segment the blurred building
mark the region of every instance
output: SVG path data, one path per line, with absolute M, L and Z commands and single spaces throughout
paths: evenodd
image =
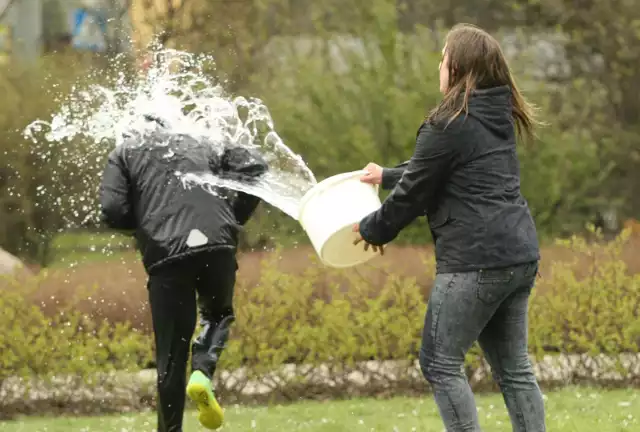
M 68 49 L 102 52 L 117 53 L 130 50 L 131 26 L 129 18 L 128 1 L 122 0 L 0 0 L 0 50 L 5 56 L 9 55 L 28 61 L 36 59 L 43 53 Z
M 37 58 L 41 51 L 40 47 L 41 43 L 43 15 L 42 10 L 43 0 L 0 0 L 0 30 L 1 34 L 0 45 L 3 54 L 14 54 L 27 59 Z

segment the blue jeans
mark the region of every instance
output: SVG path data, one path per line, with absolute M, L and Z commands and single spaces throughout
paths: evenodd
M 528 302 L 538 269 L 538 262 L 501 269 L 483 270 L 475 272 L 438 274 L 430 296 L 425 322 L 420 359 L 421 370 L 427 381 L 431 384 L 439 411 L 448 432 L 468 431 L 473 432 L 480 431 L 475 400 L 463 370 L 465 355 L 477 339 L 502 393 L 511 419 L 513 430 L 519 432 L 542 432 L 546 430 L 543 399 L 528 356 Z

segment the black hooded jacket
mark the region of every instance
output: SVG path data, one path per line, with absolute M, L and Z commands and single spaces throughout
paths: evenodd
M 236 249 L 239 230 L 247 222 L 259 203 L 259 199 L 247 194 L 218 188 L 213 195 L 197 185 L 185 187 L 177 173 L 212 173 L 252 182 L 267 171 L 267 164 L 258 154 L 241 147 L 226 146 L 221 154 L 215 152 L 213 143 L 186 135 L 165 132 L 159 128 L 156 132 L 145 134 L 144 138 L 130 136 L 110 153 L 103 177 L 100 192 L 102 221 L 112 229 L 134 232 L 147 272 L 151 274 L 156 267 L 198 252 L 222 248 Z
M 468 115 L 460 115 L 445 128 L 425 122 L 419 129 L 415 151 L 411 159 L 398 167 L 384 170 L 382 188 L 393 189 L 380 209 L 363 219 L 360 224 L 360 232 L 364 240 L 374 245 L 383 245 L 393 240 L 399 232 L 417 217 L 426 214 L 436 249 L 437 272 L 442 273 L 461 272 L 504 267 L 539 260 L 539 249 L 535 225 L 525 200 L 521 194 L 519 166 L 516 150 L 516 139 L 512 112 L 510 87 L 504 86 L 474 91 L 469 99 Z

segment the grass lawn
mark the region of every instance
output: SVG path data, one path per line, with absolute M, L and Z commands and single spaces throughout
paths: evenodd
M 52 244 L 53 254 L 53 261 L 51 264 L 55 267 L 67 267 L 82 264 L 88 262 L 109 260 L 129 256 L 136 258 L 133 253 L 129 250 L 133 242 L 132 238 L 120 234 L 109 232 L 99 232 L 95 233 L 79 231 L 81 232 L 68 232 L 57 235 L 54 239 Z
M 220 431 L 233 432 L 258 431 L 262 432 L 305 431 L 309 432 L 412 431 L 442 431 L 443 427 L 431 396 L 423 398 L 396 398 L 388 400 L 365 399 L 331 402 L 302 402 L 286 406 L 252 407 L 231 406 L 226 409 L 226 424 Z M 545 394 L 548 431 L 593 431 L 604 432 L 640 430 L 640 390 L 603 391 L 586 388 L 571 388 Z M 0 423 L 0 432 L 92 432 L 155 432 L 155 415 L 151 413 L 89 418 L 23 418 L 14 422 Z M 500 395 L 482 395 L 477 398 L 481 423 L 485 431 L 511 431 L 509 420 Z M 184 432 L 204 431 L 197 423 L 194 412 L 186 412 Z

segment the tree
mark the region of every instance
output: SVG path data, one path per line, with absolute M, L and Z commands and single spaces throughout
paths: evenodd
M 57 105 L 57 93 L 66 94 L 81 75 L 84 82 L 91 79 L 78 61 L 66 53 L 42 59 L 37 67 L 31 68 L 15 65 L 12 69 L 0 72 L 0 87 L 4 95 L 6 104 L 0 117 L 0 125 L 5 132 L 0 138 L 0 204 L 0 246 L 13 254 L 45 266 L 51 257 L 50 243 L 58 231 L 71 225 L 80 225 L 93 222 L 90 216 L 95 215 L 98 181 L 103 159 L 101 153 L 107 149 L 81 140 L 70 142 L 51 142 L 46 139 L 47 130 L 34 130 L 33 140 L 24 138 L 23 133 L 26 126 L 38 119 L 48 119 Z M 76 64 L 76 68 L 69 69 L 70 62 Z
M 573 128 L 582 130 L 583 140 L 597 143 L 599 156 L 603 166 L 610 162 L 615 163 L 611 174 L 601 186 L 601 193 L 609 197 L 609 206 L 617 208 L 632 217 L 640 218 L 640 199 L 636 191 L 640 178 L 640 101 L 637 97 L 640 87 L 640 71 L 637 66 L 640 62 L 640 0 L 589 0 L 578 2 L 567 0 L 531 0 L 526 3 L 529 24 L 535 29 L 556 29 L 564 36 L 564 47 L 570 72 L 560 83 L 568 90 L 556 104 L 557 108 L 571 114 L 561 119 Z

